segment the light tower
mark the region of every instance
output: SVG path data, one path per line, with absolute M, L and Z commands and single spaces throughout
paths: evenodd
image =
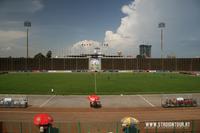
M 161 39 L 161 63 L 162 71 L 164 67 L 163 54 L 164 56 L 163 43 L 163 31 L 165 27 L 165 23 L 164 22 L 160 22 L 158 25 L 158 28 L 161 29 L 161 37 L 160 35 Z
M 28 35 L 29 29 L 31 26 L 31 22 L 29 21 L 25 21 L 24 23 L 24 27 L 26 27 L 27 31 L 27 51 L 26 64 L 26 70 L 28 70 L 28 59 L 29 55 L 28 50 Z
M 161 39 L 161 58 L 163 58 L 163 50 L 164 52 L 163 47 L 163 31 L 165 27 L 165 23 L 164 22 L 160 22 L 158 25 L 158 28 L 162 29 L 161 30 L 161 37 L 160 35 Z

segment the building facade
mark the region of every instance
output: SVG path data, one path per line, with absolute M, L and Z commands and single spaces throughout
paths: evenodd
M 153 46 L 149 45 L 141 45 L 139 46 L 140 50 L 140 56 L 142 57 L 144 57 L 147 58 L 145 57 L 150 58 L 151 56 L 151 47 Z

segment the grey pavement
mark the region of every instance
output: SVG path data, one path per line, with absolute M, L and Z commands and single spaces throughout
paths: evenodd
M 161 106 L 161 102 L 163 95 L 161 94 L 148 94 L 144 95 L 100 95 L 100 99 L 103 107 L 110 108 L 117 108 L 122 107 L 126 108 L 135 107 L 159 107 Z M 89 102 L 87 98 L 87 95 L 68 95 L 64 96 L 58 95 L 26 95 L 28 97 L 28 102 L 30 106 L 35 107 L 55 107 L 60 108 L 58 107 L 65 108 L 88 108 L 89 106 Z M 197 99 L 198 99 L 198 105 L 200 102 L 200 93 L 196 93 L 192 94 L 170 94 L 166 96 L 180 96 L 182 95 L 187 96 L 187 95 L 191 97 L 192 96 Z M 0 99 L 6 97 L 21 97 L 26 96 L 24 95 L 10 95 L 0 94 Z

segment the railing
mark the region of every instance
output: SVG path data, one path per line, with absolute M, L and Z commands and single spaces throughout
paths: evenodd
M 137 130 L 130 130 L 132 129 L 124 130 L 122 129 L 120 122 L 55 122 L 52 127 L 45 131 L 48 133 L 200 133 L 200 120 L 185 120 L 183 121 L 150 121 L 140 122 L 140 124 L 136 126 Z M 0 124 L 0 133 L 39 133 L 39 127 L 35 126 L 31 121 L 1 121 Z

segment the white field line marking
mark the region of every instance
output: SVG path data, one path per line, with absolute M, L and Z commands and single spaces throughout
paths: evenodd
M 136 95 L 138 96 L 151 106 L 154 107 L 156 106 L 154 105 L 142 96 L 140 95 Z
M 44 106 L 52 100 L 55 96 L 55 95 L 51 97 L 42 104 L 38 107 L 43 107 Z
M 95 74 L 95 78 L 94 76 L 95 80 L 94 78 L 95 90 L 95 94 L 97 94 L 97 90 L 96 79 L 96 71 Z

